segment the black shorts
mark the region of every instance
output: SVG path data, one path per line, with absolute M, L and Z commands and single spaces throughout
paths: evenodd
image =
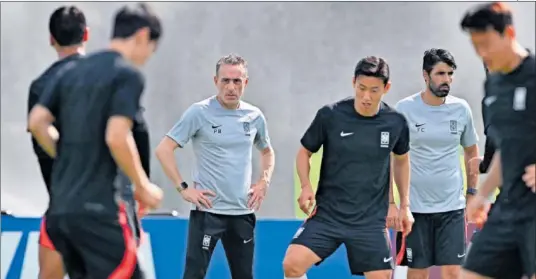
M 344 229 L 340 226 L 333 226 L 314 216 L 305 222 L 297 231 L 291 244 L 302 245 L 313 251 L 321 260 L 317 265 L 321 263 L 338 249 L 341 244 L 345 244 L 347 251 L 347 255 L 351 273 L 354 275 L 362 275 L 366 272 L 394 269 L 394 261 L 391 252 L 390 240 L 386 229 L 348 228 Z
M 505 221 L 487 222 L 479 233 L 475 235 L 469 248 L 467 257 L 463 265 L 464 269 L 471 271 L 486 277 L 506 279 L 519 279 L 524 275 L 530 278 L 536 274 L 536 219 L 517 223 Z
M 46 222 L 46 227 L 48 234 L 56 249 L 62 255 L 66 271 L 71 279 L 88 278 L 114 278 L 118 279 L 129 278 L 145 278 L 138 264 L 136 236 L 128 213 L 125 205 L 121 204 L 118 217 L 93 214 L 81 215 L 47 215 Z
M 194 210 L 190 214 L 187 250 L 185 268 L 183 279 L 201 279 L 205 278 L 211 257 L 217 242 L 221 239 L 228 261 L 232 279 L 253 279 L 254 236 L 254 232 L 256 223 L 256 218 L 254 214 L 240 215 L 223 215 Z
M 439 213 L 413 213 L 415 221 L 411 232 L 406 239 L 405 247 L 402 247 L 402 234 L 397 232 L 397 255 L 403 255 L 400 265 L 407 266 L 410 268 L 423 269 L 433 266 L 456 265 L 461 265 L 466 254 L 466 226 L 464 209 Z

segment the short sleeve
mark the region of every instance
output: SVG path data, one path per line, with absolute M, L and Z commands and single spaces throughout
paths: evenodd
M 37 103 L 45 107 L 57 118 L 59 108 L 61 89 L 61 80 L 65 72 L 60 70 L 54 77 L 52 77 L 50 81 L 46 83 L 45 88 L 41 96 L 34 98 L 39 98 Z M 30 111 L 33 108 L 29 108 Z M 34 103 L 32 107 L 35 105 Z
M 255 136 L 254 143 L 256 147 L 258 150 L 262 150 L 271 146 L 269 134 L 267 124 L 265 117 L 262 112 L 261 112 L 257 122 L 257 132 Z
M 119 72 L 113 82 L 114 91 L 112 96 L 109 114 L 110 117 L 115 116 L 124 116 L 134 121 L 138 112 L 140 109 L 140 101 L 142 93 L 144 89 L 144 79 L 140 72 L 133 69 L 124 69 Z
M 410 136 L 409 127 L 406 118 L 401 115 L 402 122 L 401 125 L 401 129 L 400 134 L 397 140 L 393 149 L 393 153 L 397 155 L 403 155 L 410 151 Z
M 33 81 L 29 89 L 28 100 L 27 105 L 27 109 L 28 115 L 32 109 L 38 102 L 39 98 L 37 94 L 35 94 L 36 81 Z
M 396 111 L 401 113 L 404 114 L 404 110 L 403 101 L 405 100 L 400 100 L 402 101 L 397 102 L 394 107 Z
M 316 115 L 312 122 L 301 139 L 301 143 L 304 148 L 313 153 L 317 152 L 325 142 L 326 138 L 327 112 L 326 113 L 327 108 L 323 108 L 318 110 Z
M 200 128 L 201 126 L 201 116 L 202 110 L 198 105 L 194 104 L 187 109 L 183 114 L 179 120 L 171 129 L 166 135 L 168 137 L 175 141 L 180 147 L 184 147 L 192 137 L 194 137 Z
M 466 111 L 466 124 L 462 133 L 461 138 L 461 144 L 463 147 L 467 147 L 475 145 L 478 141 L 478 137 L 474 124 L 473 116 L 471 110 L 467 104 Z

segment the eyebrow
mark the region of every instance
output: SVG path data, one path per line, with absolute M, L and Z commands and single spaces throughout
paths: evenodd
M 367 88 L 373 89 L 377 89 L 381 87 L 377 86 L 372 86 L 368 87 L 364 85 L 360 84 L 360 87 L 366 88 L 369 89 Z

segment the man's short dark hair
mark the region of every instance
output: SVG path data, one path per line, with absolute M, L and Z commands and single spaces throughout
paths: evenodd
M 389 81 L 390 77 L 390 73 L 389 66 L 386 61 L 382 58 L 374 56 L 368 56 L 368 57 L 361 59 L 357 64 L 354 71 L 354 79 L 361 75 L 364 76 L 375 77 L 381 79 L 385 86 Z
M 248 64 L 246 60 L 242 57 L 239 55 L 232 53 L 225 56 L 221 57 L 218 61 L 216 65 L 216 75 L 218 75 L 220 67 L 223 65 L 242 65 L 245 69 L 245 74 L 247 77 L 247 72 Z
M 49 21 L 49 32 L 59 46 L 65 47 L 66 46 L 76 45 L 82 43 L 84 38 L 84 34 L 86 30 L 86 18 L 81 10 L 74 6 L 62 6 L 54 11 L 51 15 Z
M 141 3 L 133 7 L 129 6 L 125 6 L 118 11 L 115 16 L 114 27 L 112 39 L 125 39 L 131 37 L 138 31 L 143 28 L 148 27 L 150 31 L 150 40 L 157 41 L 161 37 L 162 31 L 160 20 L 147 4 Z
M 429 75 L 432 70 L 436 64 L 442 62 L 453 68 L 455 70 L 457 67 L 453 56 L 448 50 L 432 48 L 424 52 L 423 61 L 423 68 Z
M 513 24 L 513 18 L 511 9 L 505 4 L 501 2 L 496 2 L 494 3 L 488 3 L 479 5 L 474 9 L 467 12 L 462 19 L 460 25 L 462 29 L 467 32 L 483 32 L 491 28 L 501 34 L 504 34 L 506 27 Z

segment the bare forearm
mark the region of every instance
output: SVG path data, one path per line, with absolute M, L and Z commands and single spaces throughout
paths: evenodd
M 180 187 L 181 183 L 184 181 L 182 177 L 178 168 L 174 155 L 174 150 L 163 150 L 157 149 L 156 155 L 167 177 L 171 180 L 175 187 Z
M 489 197 L 502 183 L 502 177 L 501 162 L 500 153 L 496 152 L 493 158 L 486 178 L 480 186 L 478 192 L 480 196 Z
M 31 132 L 33 136 L 39 144 L 43 149 L 50 157 L 55 158 L 57 153 L 56 149 L 56 145 L 57 137 L 54 136 L 53 132 L 50 127 L 54 128 L 48 123 L 41 123 L 31 128 Z M 53 130 L 57 133 L 57 130 Z
M 275 164 L 275 154 L 272 148 L 268 148 L 262 152 L 261 161 L 261 175 L 260 180 L 266 182 L 264 183 L 269 183 L 271 180 Z
M 474 147 L 468 148 L 465 150 L 464 155 L 464 161 L 466 170 L 470 170 L 470 165 L 469 161 L 473 158 L 475 158 L 479 156 L 479 151 L 478 146 L 475 145 Z M 466 171 L 466 175 L 467 187 L 470 188 L 475 188 L 478 184 L 478 180 L 479 176 L 477 171 L 474 172 Z
M 115 161 L 121 170 L 128 176 L 130 180 L 136 187 L 147 184 L 149 180 L 142 166 L 137 148 L 133 137 L 131 133 L 127 135 L 122 137 L 118 136 L 112 140 L 108 140 L 108 145 L 112 155 Z
M 400 199 L 400 206 L 405 206 L 409 205 L 409 198 L 410 176 L 410 168 L 409 155 L 405 155 L 409 157 L 402 159 L 394 159 L 393 168 L 394 166 L 394 179 L 399 193 Z
M 389 203 L 391 204 L 395 202 L 394 199 L 394 184 L 393 180 L 394 174 L 394 162 L 392 158 L 390 163 L 391 167 L 390 168 L 389 185 Z
M 310 186 L 311 184 L 309 176 L 310 172 L 310 155 L 306 154 L 306 152 L 299 152 L 296 159 L 296 167 L 298 176 L 302 187 L 306 186 Z

